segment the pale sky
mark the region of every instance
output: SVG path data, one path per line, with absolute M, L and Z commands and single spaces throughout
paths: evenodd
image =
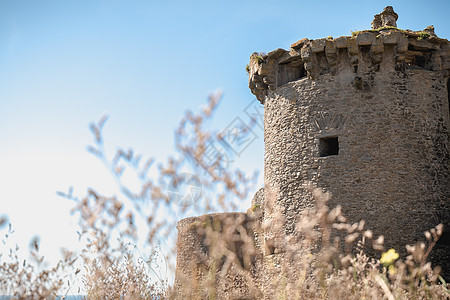
M 72 185 L 76 195 L 83 196 L 88 186 L 107 194 L 119 193 L 109 173 L 95 157 L 86 151 L 86 147 L 92 140 L 88 127 L 89 122 L 98 120 L 105 112 L 111 116 L 105 127 L 106 145 L 111 153 L 119 146 L 136 150 L 161 160 L 173 153 L 173 132 L 185 109 L 195 110 L 205 102 L 208 94 L 218 89 L 225 93 L 212 127 L 220 131 L 238 117 L 246 121 L 245 108 L 256 99 L 249 91 L 245 67 L 252 52 L 266 52 L 279 48 L 288 49 L 290 45 L 300 39 L 347 35 L 356 30 L 369 29 L 374 14 L 380 13 L 386 5 L 392 5 L 399 15 L 398 28 L 419 30 L 433 24 L 439 37 L 450 38 L 450 1 L 348 1 L 149 1 L 95 0 L 91 1 L 21 0 L 0 0 L 0 215 L 7 215 L 16 232 L 14 239 L 26 250 L 32 236 L 40 235 L 43 254 L 51 260 L 57 259 L 60 247 L 77 248 L 76 218 L 69 214 L 73 203 L 56 195 L 56 191 L 65 191 Z M 263 185 L 262 175 L 264 155 L 262 130 L 255 128 L 256 140 L 235 159 L 233 166 L 247 171 L 260 170 L 259 187 Z M 249 198 L 243 209 L 251 204 Z

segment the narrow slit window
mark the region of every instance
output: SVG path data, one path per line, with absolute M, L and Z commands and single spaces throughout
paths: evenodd
M 320 156 L 323 157 L 334 155 L 338 155 L 339 153 L 339 148 L 338 137 L 330 137 L 326 138 L 320 138 L 320 143 L 319 148 L 320 152 Z

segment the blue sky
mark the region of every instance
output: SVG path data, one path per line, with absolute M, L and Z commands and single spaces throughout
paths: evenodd
M 43 253 L 55 258 L 60 246 L 72 247 L 76 240 L 75 219 L 69 215 L 72 203 L 57 196 L 55 192 L 72 186 L 81 197 L 89 185 L 105 193 L 117 193 L 114 181 L 98 160 L 85 150 L 92 138 L 87 126 L 106 112 L 111 116 L 105 128 L 106 145 L 113 152 L 117 146 L 129 147 L 162 160 L 173 151 L 173 131 L 185 109 L 196 109 L 205 102 L 208 94 L 218 89 L 224 92 L 223 100 L 211 127 L 220 131 L 237 117 L 246 118 L 244 110 L 256 98 L 249 92 L 245 67 L 252 52 L 288 48 L 294 42 L 305 37 L 312 39 L 333 36 L 350 35 L 351 31 L 368 29 L 374 15 L 390 4 L 399 15 L 398 27 L 419 30 L 433 24 L 439 37 L 450 38 L 450 1 L 434 1 L 426 4 L 422 1 L 150 1 L 138 0 L 48 1 L 0 0 L 0 215 L 8 215 L 16 230 L 16 240 L 26 248 L 29 239 L 36 234 L 41 237 Z M 261 187 L 264 155 L 262 131 L 255 130 L 258 137 L 235 161 L 233 165 L 249 172 L 259 168 Z

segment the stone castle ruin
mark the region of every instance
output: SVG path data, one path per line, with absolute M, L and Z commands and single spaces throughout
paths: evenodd
M 303 39 L 293 44 L 290 50 L 277 49 L 266 54 L 252 54 L 249 66 L 249 88 L 264 107 L 264 131 L 265 147 L 264 186 L 254 197 L 252 204 L 262 212 L 255 217 L 250 213 L 233 213 L 213 214 L 181 220 L 178 225 L 178 249 L 175 288 L 180 298 L 189 298 L 187 291 L 215 268 L 207 263 L 212 245 L 205 243 L 204 230 L 197 230 L 204 223 L 215 224 L 220 228 L 231 225 L 235 230 L 245 229 L 262 250 L 254 255 L 251 262 L 241 261 L 254 269 L 253 278 L 240 278 L 230 267 L 228 279 L 215 282 L 218 299 L 254 299 L 246 287 L 250 279 L 264 292 L 265 285 L 273 274 L 264 271 L 267 259 L 283 255 L 285 240 L 276 239 L 281 234 L 295 234 L 295 226 L 302 211 L 313 206 L 315 201 L 304 185 L 310 182 L 333 194 L 328 207 L 339 205 L 350 222 L 366 221 L 366 227 L 373 230 L 374 235 L 384 235 L 386 248 L 394 248 L 402 254 L 406 253 L 404 246 L 423 239 L 423 233 L 440 223 L 444 223 L 444 233 L 432 253 L 433 261 L 440 265 L 448 276 L 450 269 L 450 250 L 449 129 L 450 123 L 449 106 L 450 46 L 449 40 L 437 37 L 432 25 L 421 31 L 403 30 L 396 28 L 397 15 L 390 6 L 374 17 L 371 30 L 353 32 L 351 36 L 331 37 L 313 40 Z M 262 222 L 275 222 L 275 211 L 280 212 L 284 220 L 283 233 L 274 227 L 266 227 L 256 235 L 255 227 Z M 245 242 L 228 246 L 239 257 L 245 249 Z

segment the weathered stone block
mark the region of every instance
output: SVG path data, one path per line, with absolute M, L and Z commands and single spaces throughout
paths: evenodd
M 402 35 L 401 33 L 397 31 L 392 30 L 386 34 L 382 35 L 382 37 L 381 37 L 384 44 L 389 45 L 397 44 L 399 39 Z
M 328 40 L 327 38 L 325 46 L 325 51 L 327 55 L 330 54 L 336 54 L 337 52 L 337 48 L 333 40 Z
M 399 53 L 403 53 L 407 51 L 408 49 L 408 45 L 409 43 L 408 38 L 401 36 L 400 36 L 398 40 L 398 42 L 395 48 L 398 54 Z
M 346 48 L 347 46 L 347 38 L 349 37 L 345 36 L 341 36 L 341 37 L 336 38 L 334 41 L 337 48 Z
M 374 53 L 380 53 L 384 52 L 384 46 L 383 42 L 381 38 L 375 38 L 373 42 L 371 47 L 371 51 Z
M 295 50 L 291 50 L 291 51 L 281 56 L 282 57 L 278 60 L 278 64 L 283 64 L 288 63 L 302 59 L 301 58 L 301 54 L 299 51 Z
M 371 45 L 374 39 L 375 39 L 375 35 L 373 33 L 369 32 L 362 32 L 356 35 L 356 41 L 359 46 L 366 46 Z
M 303 39 L 302 39 L 292 44 L 291 47 L 292 49 L 296 49 L 296 50 L 300 49 L 308 43 L 310 41 L 306 38 L 305 38 Z
M 250 77 L 255 73 L 257 73 L 259 68 L 259 63 L 256 61 L 251 59 L 249 63 L 249 67 Z
M 321 38 L 323 39 L 319 39 L 313 40 L 311 42 L 311 49 L 313 53 L 323 52 L 326 42 L 326 38 Z
M 352 38 L 348 38 L 347 41 L 347 46 L 349 55 L 358 55 L 359 51 L 359 49 L 358 45 L 356 41 L 356 39 Z
M 261 75 L 266 75 L 270 74 L 274 72 L 275 64 L 276 63 L 272 60 L 271 60 L 266 63 L 261 64 L 258 73 Z
M 283 54 L 287 52 L 286 50 L 279 48 L 278 49 L 271 51 L 267 54 L 269 59 L 276 59 L 283 55 Z
M 310 61 L 313 54 L 312 55 L 312 51 L 310 47 L 303 47 L 301 50 L 301 56 L 302 60 L 306 62 Z
M 409 39 L 409 44 L 416 50 L 429 50 L 436 49 L 436 46 L 425 40 L 411 39 Z
M 420 51 L 414 51 L 408 50 L 403 53 L 407 56 L 420 56 L 424 54 Z
M 447 39 L 443 39 L 435 36 L 430 36 L 432 37 L 428 38 L 428 41 L 434 44 L 440 45 L 444 45 L 448 43 L 448 40 Z

